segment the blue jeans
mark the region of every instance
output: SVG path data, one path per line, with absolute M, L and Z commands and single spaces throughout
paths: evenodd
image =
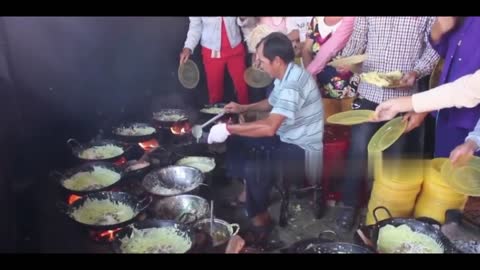
M 246 180 L 246 203 L 247 213 L 249 217 L 253 217 L 259 214 L 267 211 L 269 204 L 269 194 L 275 182 L 275 176 L 281 168 L 284 177 L 304 179 L 304 161 L 305 153 L 303 149 L 299 146 L 282 142 L 278 136 L 259 138 L 253 138 L 237 136 L 231 136 L 227 141 L 226 163 L 227 167 L 227 173 L 231 176 L 239 177 Z

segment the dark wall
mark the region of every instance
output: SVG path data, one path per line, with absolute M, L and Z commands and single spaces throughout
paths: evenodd
M 22 214 L 16 227 L 20 235 L 36 229 L 36 222 L 41 218 L 38 214 L 38 201 L 42 200 L 42 192 L 47 180 L 46 175 L 51 168 L 67 166 L 70 161 L 67 157 L 71 156 L 65 142 L 70 136 L 82 141 L 90 140 L 102 128 L 108 128 L 118 120 L 149 120 L 153 107 L 198 107 L 207 101 L 203 72 L 200 64 L 202 76 L 198 89 L 188 91 L 180 85 L 177 78 L 178 55 L 183 45 L 188 27 L 188 17 L 2 17 L 1 21 L 0 54 L 1 119 L 4 127 L 0 135 L 3 152 L 0 176 L 7 180 L 0 183 L 0 189 L 13 191 L 16 212 Z M 194 58 L 199 63 L 198 49 Z

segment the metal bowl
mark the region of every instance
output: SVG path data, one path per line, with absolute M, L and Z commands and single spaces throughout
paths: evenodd
M 156 202 L 152 207 L 152 211 L 156 217 L 167 220 L 173 220 L 180 223 L 186 224 L 190 224 L 196 222 L 201 219 L 205 218 L 209 214 L 210 208 L 209 203 L 203 198 L 194 195 L 184 194 L 165 198 Z
M 146 191 L 154 195 L 163 196 L 173 196 L 191 192 L 201 185 L 204 181 L 204 175 L 200 170 L 192 167 L 184 166 L 170 166 L 152 171 L 145 176 L 142 181 L 142 185 Z
M 239 225 L 235 223 L 231 224 L 225 221 L 220 219 L 214 218 L 213 223 L 213 230 L 210 230 L 211 222 L 211 218 L 207 218 L 200 220 L 194 224 L 194 227 L 199 230 L 209 234 L 212 238 L 213 242 L 213 246 L 215 247 L 226 244 L 230 239 L 233 236 L 237 235 L 240 229 Z

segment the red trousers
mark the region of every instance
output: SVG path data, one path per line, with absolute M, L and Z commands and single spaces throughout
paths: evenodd
M 246 68 L 246 54 L 244 48 L 241 53 L 223 56 L 222 54 L 220 58 L 211 58 L 211 50 L 202 47 L 203 61 L 206 74 L 207 86 L 209 94 L 209 100 L 210 104 L 222 102 L 224 93 L 224 85 L 225 67 L 227 68 L 234 85 L 236 92 L 238 103 L 243 104 L 248 104 L 248 87 L 244 79 L 244 72 Z M 238 45 L 243 47 L 243 44 Z

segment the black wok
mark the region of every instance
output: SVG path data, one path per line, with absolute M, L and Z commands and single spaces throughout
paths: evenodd
M 56 205 L 59 207 L 60 211 L 64 213 L 75 222 L 80 225 L 84 226 L 96 231 L 102 231 L 120 228 L 135 222 L 136 218 L 151 204 L 152 200 L 151 196 L 147 196 L 141 199 L 136 196 L 130 194 L 125 192 L 116 192 L 105 191 L 101 192 L 97 192 L 88 194 L 82 197 L 74 202 L 70 205 L 60 202 Z M 87 224 L 79 221 L 73 216 L 73 212 L 83 206 L 88 199 L 107 200 L 117 203 L 122 203 L 130 207 L 133 211 L 134 215 L 130 219 L 120 222 L 113 224 L 104 225 L 96 224 Z
M 119 166 L 112 163 L 107 162 L 103 162 L 97 161 L 99 162 L 91 162 L 85 163 L 79 166 L 72 169 L 67 170 L 63 173 L 56 171 L 50 172 L 50 179 L 54 180 L 58 184 L 59 184 L 61 188 L 69 194 L 74 194 L 80 196 L 95 192 L 107 190 L 115 186 L 122 181 L 125 175 L 124 174 L 123 169 Z M 102 187 L 93 188 L 88 190 L 81 190 L 83 191 L 69 189 L 64 185 L 64 181 L 68 179 L 78 173 L 82 172 L 86 172 L 93 171 L 95 166 L 102 167 L 118 173 L 120 175 L 120 179 L 110 185 Z
M 71 138 L 72 139 L 67 140 L 67 144 L 71 149 L 74 156 L 80 160 L 88 162 L 95 161 L 104 161 L 108 162 L 116 160 L 123 156 L 129 149 L 126 144 L 117 141 L 111 140 L 96 140 L 89 143 L 81 144 L 75 139 Z M 82 152 L 90 148 L 97 146 L 104 146 L 111 144 L 122 149 L 122 153 L 111 157 L 100 159 L 102 158 L 85 158 L 81 157 Z
M 434 220 L 429 218 L 394 218 L 386 207 L 380 206 L 373 210 L 373 215 L 375 219 L 376 223 L 373 227 L 371 231 L 370 239 L 375 249 L 377 249 L 377 243 L 380 229 L 387 225 L 391 225 L 397 227 L 401 225 L 407 225 L 412 231 L 420 233 L 428 236 L 435 240 L 439 244 L 443 247 L 445 253 L 458 253 L 458 251 L 448 238 L 440 231 L 440 224 Z M 379 221 L 376 214 L 379 209 L 386 211 L 390 217 L 386 219 Z
M 135 122 L 131 123 L 125 123 L 117 126 L 112 129 L 112 134 L 115 139 L 123 142 L 136 143 L 147 141 L 154 138 L 156 136 L 157 132 L 156 130 L 154 126 L 146 123 L 140 123 Z M 122 129 L 125 129 L 132 128 L 135 127 L 150 127 L 154 129 L 155 129 L 154 133 L 143 135 L 137 135 L 133 134 L 131 135 L 121 134 Z
M 326 231 L 321 233 L 317 238 L 306 239 L 295 243 L 286 249 L 282 250 L 284 254 L 285 253 L 303 253 L 326 254 L 339 254 L 346 253 L 351 254 L 364 253 L 362 254 L 371 253 L 375 253 L 367 247 L 365 247 L 355 244 L 343 242 L 336 242 L 336 234 L 332 231 Z M 331 238 L 325 238 L 326 233 L 331 233 L 335 237 Z
M 198 241 L 199 234 L 195 232 L 191 227 L 171 220 L 153 219 L 149 219 L 134 223 L 121 231 L 116 235 L 116 239 L 112 242 L 114 252 L 119 253 L 124 253 L 121 249 L 121 239 L 131 235 L 133 227 L 138 230 L 152 228 L 175 228 L 180 231 L 180 235 L 189 239 L 192 244 L 190 248 L 186 253 L 193 253 L 197 252 L 202 248 L 199 242 L 203 242 L 202 246 L 207 242 L 203 241 Z
M 188 114 L 185 110 L 179 109 L 164 109 L 153 112 L 153 121 L 160 125 L 160 127 L 169 129 L 170 128 L 175 124 L 185 122 L 189 120 L 189 118 Z M 178 116 L 179 116 L 179 118 L 175 120 L 171 120 L 167 118 L 173 115 Z

